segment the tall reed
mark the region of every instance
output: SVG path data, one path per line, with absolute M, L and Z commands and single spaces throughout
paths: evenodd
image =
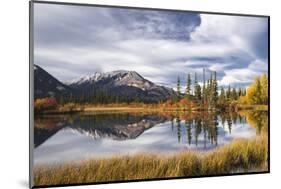
M 36 186 L 55 184 L 63 184 L 86 183 L 112 181 L 159 178 L 178 177 L 201 176 L 233 173 L 240 172 L 267 171 L 268 169 L 268 138 L 265 136 L 261 136 L 254 139 L 248 140 L 237 140 L 230 144 L 208 152 L 195 152 L 189 151 L 181 152 L 171 156 L 166 156 L 139 154 L 132 156 L 119 156 L 102 159 L 92 159 L 84 162 L 76 163 L 70 163 L 65 165 L 46 167 L 38 166 L 34 168 L 34 182 Z

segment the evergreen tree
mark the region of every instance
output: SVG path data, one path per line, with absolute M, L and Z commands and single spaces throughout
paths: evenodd
M 231 88 L 229 84 L 228 89 L 226 93 L 227 100 L 230 100 L 231 98 Z
M 65 100 L 63 96 L 60 96 L 59 99 L 59 104 L 64 105 L 65 104 Z
M 233 88 L 231 94 L 232 100 L 237 100 L 238 99 L 238 95 L 235 88 Z
M 218 98 L 218 85 L 216 76 L 216 72 L 214 72 L 213 88 L 212 90 L 213 94 L 212 97 L 213 95 L 213 107 L 215 108 L 217 104 Z
M 186 90 L 186 94 L 185 94 L 187 99 L 190 100 L 191 92 L 191 77 L 189 73 L 187 76 L 187 83 Z
M 223 87 L 221 87 L 221 91 L 219 99 L 219 103 L 223 105 L 225 102 L 226 96 L 225 91 Z
M 195 72 L 194 85 L 194 95 L 196 100 L 199 101 L 201 100 L 201 88 L 199 84 L 198 85 L 197 76 Z
M 203 85 L 202 94 L 203 104 L 205 107 L 206 99 L 206 92 L 205 79 L 205 68 L 203 68 Z
M 210 102 L 210 91 L 211 93 L 210 89 L 211 87 L 210 86 L 211 84 L 210 79 L 208 79 L 206 89 L 206 100 L 209 104 Z
M 214 96 L 213 88 L 214 90 L 213 85 L 213 76 L 211 71 L 210 76 L 208 90 L 208 99 L 209 109 L 212 109 L 213 107 L 213 103 L 214 105 L 213 100 L 214 99 L 213 96 L 214 98 L 213 94 Z
M 177 97 L 176 101 L 179 102 L 180 100 L 180 93 L 181 87 L 180 82 L 180 78 L 178 75 L 177 82 Z
M 240 87 L 238 90 L 238 95 L 239 97 L 242 96 L 242 89 Z

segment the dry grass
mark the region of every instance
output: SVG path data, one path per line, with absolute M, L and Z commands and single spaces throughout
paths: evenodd
M 268 111 L 268 105 L 252 105 L 242 104 L 238 104 L 236 108 L 238 110 L 247 110 L 262 111 Z
M 204 153 L 192 152 L 182 152 L 172 156 L 162 157 L 155 155 L 148 155 L 140 154 L 133 156 L 120 156 L 104 159 L 96 159 L 90 160 L 80 163 L 63 165 L 52 167 L 35 167 L 34 172 L 35 177 L 34 180 L 36 186 L 55 184 L 65 184 L 99 182 L 125 180 L 146 179 L 157 178 L 198 176 L 222 174 L 227 174 L 235 172 L 264 171 L 268 171 L 268 149 L 267 136 L 262 136 L 249 140 L 238 140 L 233 143 L 212 151 Z

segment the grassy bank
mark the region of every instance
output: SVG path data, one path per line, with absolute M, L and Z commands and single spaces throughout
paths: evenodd
M 212 151 L 203 153 L 191 152 L 182 152 L 175 155 L 163 157 L 164 156 L 138 154 L 134 156 L 120 156 L 104 159 L 94 159 L 83 162 L 51 167 L 35 167 L 34 172 L 35 177 L 34 179 L 35 185 L 65 184 L 112 181 L 121 180 L 143 179 L 173 177 L 210 175 L 221 174 L 226 174 L 236 172 L 259 171 L 267 171 L 268 167 L 267 163 L 268 153 L 267 145 L 268 145 L 266 136 L 262 136 L 257 138 L 249 140 L 237 140 L 230 144 Z
M 124 103 L 116 104 L 96 104 L 98 105 L 90 104 L 84 104 L 69 103 L 57 106 L 56 108 L 38 111 L 34 113 L 39 114 L 67 114 L 83 112 L 140 112 L 148 112 L 171 111 L 194 112 L 200 112 L 209 111 L 208 106 L 204 107 L 198 105 L 194 105 L 191 107 L 178 104 L 173 105 L 153 104 L 136 103 L 128 104 Z M 257 105 L 239 104 L 235 103 L 231 105 L 220 106 L 215 109 L 210 110 L 213 111 L 233 111 L 248 110 L 261 111 L 259 110 L 268 111 L 268 105 Z
M 268 105 L 246 105 L 238 104 L 237 107 L 238 112 L 240 110 L 247 110 L 262 111 L 268 111 Z

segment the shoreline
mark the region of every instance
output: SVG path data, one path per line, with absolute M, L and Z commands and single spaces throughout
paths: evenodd
M 100 113 L 114 113 L 118 112 L 123 113 L 128 113 L 133 112 L 131 113 L 142 112 L 184 112 L 188 113 L 190 112 L 194 113 L 207 112 L 234 112 L 246 110 L 261 111 L 268 111 L 268 105 L 242 105 L 238 104 L 234 109 L 228 109 L 224 110 L 218 109 L 214 110 L 200 109 L 196 108 L 190 109 L 179 107 L 168 107 L 170 108 L 162 107 L 164 108 L 156 107 L 148 107 L 116 106 L 106 106 L 88 105 L 82 106 L 84 105 L 77 105 L 80 107 L 76 109 L 66 110 L 67 109 L 58 110 L 52 110 L 41 112 L 35 113 L 35 115 L 56 114 L 65 114 L 86 113 L 91 113 L 95 112 Z
M 238 139 L 229 144 L 205 153 L 188 151 L 179 153 L 168 157 L 156 155 L 144 154 L 144 153 L 131 156 L 115 156 L 110 158 L 98 159 L 92 159 L 77 163 L 68 163 L 64 165 L 46 167 L 42 166 L 38 166 L 34 168 L 35 177 L 34 179 L 35 185 L 64 184 L 87 182 L 99 182 L 119 180 L 127 180 L 153 178 L 183 177 L 202 176 L 221 174 L 230 174 L 237 171 L 245 172 L 253 170 L 262 171 L 268 171 L 268 137 L 264 136 L 260 136 L 253 139 Z

